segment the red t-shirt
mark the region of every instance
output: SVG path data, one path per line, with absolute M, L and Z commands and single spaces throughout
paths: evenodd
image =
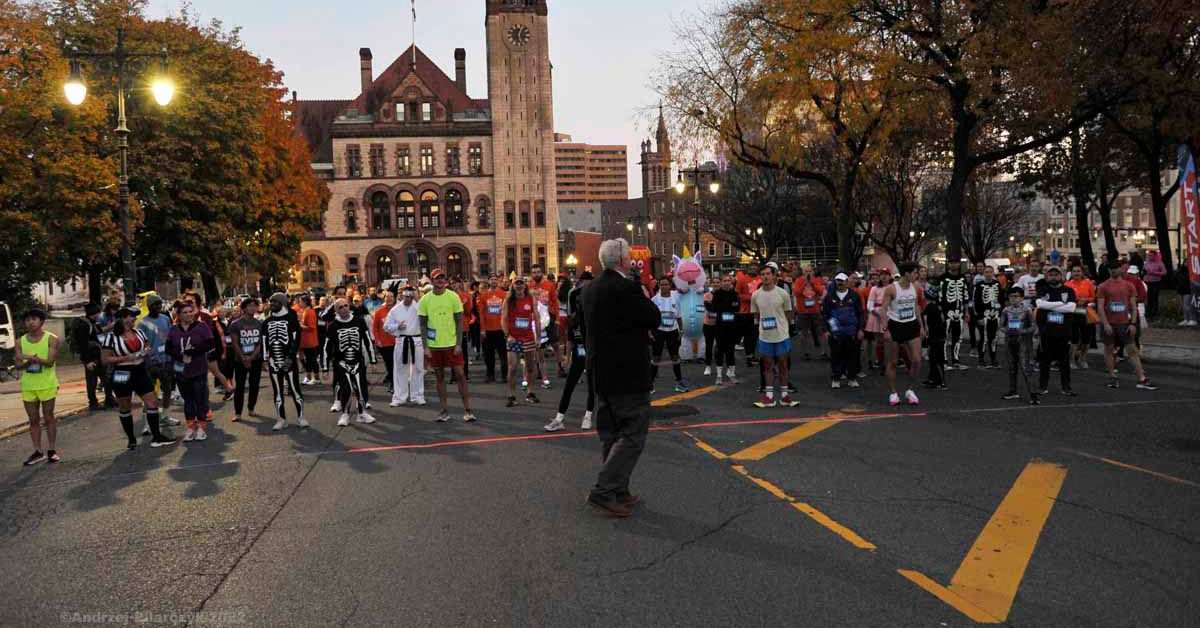
M 1147 300 L 1147 288 L 1144 282 L 1140 278 L 1126 274 L 1123 277 L 1125 281 L 1135 288 L 1137 298 L 1139 303 L 1145 303 Z
M 304 349 L 317 348 L 319 344 L 317 326 L 317 315 L 315 309 L 309 308 L 298 311 L 298 318 L 301 326 L 300 337 L 300 348 Z
M 509 305 L 507 313 L 508 335 L 512 339 L 527 343 L 535 342 L 533 329 L 536 324 L 537 313 L 534 307 L 534 299 L 530 296 L 517 299 Z
M 551 320 L 557 319 L 559 311 L 559 305 L 556 285 L 545 278 L 540 282 L 529 281 L 529 294 L 537 298 L 540 303 L 547 305 Z
M 815 314 L 820 312 L 822 300 L 826 291 L 825 281 L 817 276 L 810 282 L 802 276 L 793 282 L 793 293 L 795 300 L 795 312 L 803 314 Z
M 464 328 L 468 327 L 476 322 L 472 305 L 473 296 L 471 292 L 467 291 L 458 292 L 463 308 L 463 324 Z
M 392 308 L 384 304 L 377 308 L 372 315 L 372 332 L 375 338 L 376 344 L 381 347 L 394 347 L 396 338 L 384 330 L 384 323 Z
M 1131 320 L 1131 314 L 1134 308 L 1134 300 L 1137 296 L 1137 290 L 1134 284 L 1124 279 L 1119 280 L 1109 279 L 1102 283 L 1097 290 L 1097 306 L 1102 306 L 1099 302 L 1103 301 L 1104 314 L 1109 324 L 1128 324 Z
M 752 279 L 747 276 L 739 276 L 735 285 L 735 289 L 738 295 L 739 305 L 739 314 L 749 314 L 751 297 L 761 284 L 761 279 L 757 278 Z
M 484 332 L 491 331 L 502 331 L 501 319 L 503 304 L 508 294 L 505 290 L 498 288 L 494 290 L 487 290 L 480 293 L 478 299 L 481 321 L 481 328 Z

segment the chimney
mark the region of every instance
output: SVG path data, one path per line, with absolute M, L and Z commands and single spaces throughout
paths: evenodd
M 359 54 L 360 58 L 361 92 L 365 97 L 373 82 L 372 61 L 372 54 L 370 48 L 360 48 Z
M 464 48 L 456 48 L 454 52 L 456 72 L 455 82 L 459 89 L 465 94 L 466 92 L 466 52 Z

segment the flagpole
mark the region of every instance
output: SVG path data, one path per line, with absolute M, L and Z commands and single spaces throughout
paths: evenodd
M 415 0 L 411 0 L 412 14 L 412 55 L 411 66 L 415 71 L 417 57 L 416 52 L 416 44 L 415 40 L 416 36 L 416 23 L 417 17 L 415 5 Z

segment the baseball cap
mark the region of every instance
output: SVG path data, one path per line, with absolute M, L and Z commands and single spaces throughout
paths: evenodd
M 445 273 L 443 269 L 437 268 L 432 271 L 430 275 L 430 279 L 432 280 L 436 279 L 440 277 L 445 278 Z
M 1139 270 L 1138 266 L 1134 265 L 1130 265 L 1128 268 L 1127 272 L 1133 274 L 1138 274 Z
M 849 278 L 847 274 L 843 272 L 839 272 L 834 276 L 835 281 L 845 281 Z

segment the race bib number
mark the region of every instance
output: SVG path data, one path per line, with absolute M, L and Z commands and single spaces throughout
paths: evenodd
M 527 318 L 515 318 L 515 324 L 516 328 L 520 330 L 529 330 L 531 327 L 531 319 Z
M 676 316 L 672 313 L 661 313 L 661 327 L 668 328 L 674 328 L 676 321 Z
M 426 332 L 427 339 L 432 341 L 437 339 L 437 330 L 434 328 L 429 328 Z
M 904 320 L 909 320 L 915 318 L 915 307 L 911 306 L 907 306 L 899 309 L 898 312 L 899 317 Z
M 706 313 L 706 309 L 704 305 L 700 304 L 695 306 L 695 311 L 702 314 Z
M 501 314 L 502 308 L 501 304 L 494 304 L 488 303 L 487 310 L 488 314 L 493 316 Z
M 160 354 L 164 354 L 166 351 L 165 345 L 158 347 L 157 352 Z
M 42 364 L 31 364 L 33 363 L 27 365 L 26 369 L 26 373 L 33 374 L 42 372 Z
M 129 382 L 130 378 L 130 372 L 122 370 L 117 370 L 113 372 L 112 380 L 114 384 L 124 384 Z
M 1126 304 L 1123 302 L 1118 302 L 1114 301 L 1109 303 L 1109 311 L 1115 313 L 1125 313 L 1127 310 Z
M 735 321 L 735 314 L 727 312 L 721 314 L 721 321 L 727 323 Z
M 804 306 L 807 307 L 814 307 L 815 305 L 815 300 L 811 298 L 806 298 L 804 301 Z
M 1047 319 L 1049 323 L 1058 324 L 1062 324 L 1064 321 L 1064 314 L 1060 312 L 1049 312 L 1047 315 Z
M 250 354 L 254 352 L 256 348 L 256 342 L 252 341 L 243 341 L 241 346 L 244 354 Z
M 586 357 L 586 347 L 582 345 L 576 346 L 576 355 L 579 357 Z
M 1007 328 L 1011 331 L 1018 331 L 1022 329 L 1022 321 L 1018 319 L 1014 319 L 1007 322 Z
M 761 327 L 764 331 L 768 331 L 777 329 L 778 325 L 777 321 L 775 317 L 766 317 L 761 320 Z
M 836 332 L 840 329 L 837 320 L 834 318 L 829 318 L 828 321 L 829 327 L 832 332 Z
M 184 373 L 185 368 L 185 364 L 181 362 L 175 362 L 173 366 L 175 373 L 180 374 Z

